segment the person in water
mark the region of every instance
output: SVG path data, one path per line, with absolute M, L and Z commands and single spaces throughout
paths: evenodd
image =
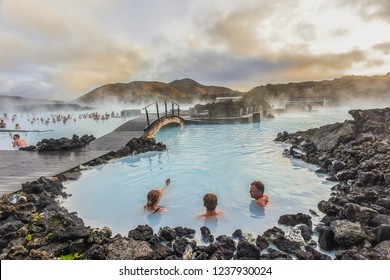
M 206 210 L 207 211 L 203 214 L 198 215 L 198 217 L 203 217 L 207 218 L 211 217 L 215 217 L 223 214 L 223 211 L 218 211 L 217 212 L 216 207 L 218 204 L 218 200 L 216 195 L 211 193 L 206 193 L 203 197 L 204 207 L 205 205 Z
M 17 134 L 16 133 L 13 137 L 13 147 L 16 148 L 27 146 L 27 142 L 19 137 L 21 136 Z
M 252 198 L 254 198 L 257 206 L 264 208 L 268 202 L 269 200 L 269 196 L 263 194 L 265 189 L 264 184 L 260 181 L 255 181 L 250 184 L 250 188 L 249 192 Z
M 14 128 L 14 129 L 18 129 L 16 130 L 21 129 L 21 126 L 18 124 L 16 124 Z
M 161 201 L 162 196 L 166 189 L 170 184 L 170 178 L 169 178 L 167 179 L 166 180 L 166 185 L 165 187 L 160 189 L 154 190 L 149 191 L 147 195 L 147 202 L 145 206 L 144 204 L 144 210 L 152 213 L 163 212 L 167 209 L 159 206 L 160 199 Z

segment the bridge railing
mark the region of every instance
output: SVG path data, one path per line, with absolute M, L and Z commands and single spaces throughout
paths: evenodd
M 155 119 L 159 119 L 160 117 L 167 116 L 176 116 L 180 117 L 180 105 L 175 102 L 171 101 L 163 101 L 159 102 L 155 102 L 150 104 L 143 108 L 141 109 L 145 111 L 148 127 Z

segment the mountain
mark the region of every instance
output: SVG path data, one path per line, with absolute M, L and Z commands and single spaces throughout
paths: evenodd
M 343 104 L 361 99 L 368 99 L 382 101 L 390 101 L 390 72 L 382 76 L 347 76 L 331 80 L 317 81 L 310 81 L 294 83 L 278 84 L 269 84 L 255 87 L 246 94 L 244 98 L 247 100 L 255 101 L 264 99 L 268 101 L 287 102 L 290 100 L 303 99 L 310 99 L 317 98 L 332 99 L 334 104 Z
M 242 95 L 243 93 L 225 87 L 211 86 L 205 86 L 191 79 L 184 79 L 180 80 L 175 80 L 169 83 L 166 83 L 154 81 L 135 81 L 128 83 L 124 83 L 108 84 L 97 88 L 73 101 L 74 103 L 81 104 L 91 104 L 109 101 L 137 104 L 162 100 L 167 100 L 185 103 L 191 103 L 199 100 L 210 101 L 215 100 L 215 97 L 222 96 L 233 96 Z
M 77 104 L 69 104 L 61 101 L 42 99 L 33 99 L 16 96 L 12 96 L 0 95 L 0 110 L 4 112 L 32 112 L 53 111 L 86 110 L 92 108 L 83 107 Z
M 48 104 L 64 104 L 64 102 L 60 101 L 51 100 L 43 99 L 34 99 L 16 96 L 14 96 L 0 95 L 0 106 L 4 107 L 6 106 L 21 105 L 19 104 L 28 105 Z

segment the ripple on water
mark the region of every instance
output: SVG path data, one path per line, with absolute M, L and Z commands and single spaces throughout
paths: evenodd
M 246 124 L 228 125 L 189 125 L 182 128 L 162 128 L 156 135 L 156 139 L 167 145 L 167 151 L 142 154 L 113 161 L 102 167 L 86 171 L 79 181 L 65 183 L 72 196 L 64 202 L 69 209 L 77 212 L 91 226 L 108 226 L 116 233 L 127 234 L 129 230 L 140 224 L 150 224 L 156 232 L 161 225 L 194 227 L 198 232 L 201 226 L 208 225 L 213 234 L 230 234 L 238 228 L 254 234 L 260 234 L 269 228 L 276 225 L 280 215 L 299 212 L 308 213 L 308 209 L 315 209 L 318 202 L 329 197 L 330 184 L 321 177 L 314 174 L 315 167 L 301 162 L 282 157 L 283 146 L 272 141 L 278 132 L 300 130 L 306 125 L 300 122 L 309 120 L 309 125 L 324 124 L 324 115 L 314 113 L 308 120 L 307 115 L 300 115 L 290 118 L 286 115 L 273 120 L 265 121 L 259 125 Z M 167 177 L 171 178 L 171 186 L 167 189 L 160 203 L 167 208 L 167 212 L 156 215 L 149 215 L 142 211 L 142 206 L 146 201 L 146 195 L 149 190 L 162 187 Z M 204 211 L 202 197 L 207 192 L 218 194 L 218 209 L 224 210 L 225 214 L 213 221 L 205 221 L 195 216 Z M 262 180 L 266 186 L 266 192 L 270 197 L 270 201 L 265 210 L 256 208 L 249 194 L 249 184 L 254 180 Z M 335 122 L 327 115 L 327 122 Z

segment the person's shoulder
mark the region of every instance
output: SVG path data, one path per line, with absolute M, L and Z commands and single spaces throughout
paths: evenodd
M 262 197 L 256 200 L 256 204 L 260 207 L 265 207 L 268 202 L 269 199 L 268 196 L 262 196 Z
M 217 212 L 217 216 L 221 216 L 224 215 L 224 211 L 220 210 L 218 211 Z

